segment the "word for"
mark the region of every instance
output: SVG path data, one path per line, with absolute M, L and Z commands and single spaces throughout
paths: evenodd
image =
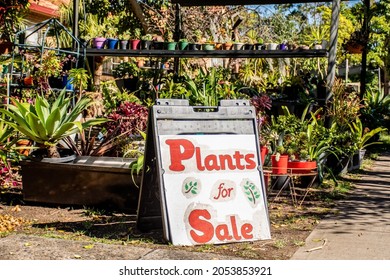
M 222 183 L 218 186 L 218 195 L 213 197 L 213 199 L 217 200 L 221 197 L 222 198 L 230 197 L 232 192 L 233 190 L 234 192 L 234 188 L 230 187 L 232 188 L 225 188 L 224 185 L 226 184 Z

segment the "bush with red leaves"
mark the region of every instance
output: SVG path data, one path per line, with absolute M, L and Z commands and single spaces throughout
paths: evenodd
M 128 135 L 138 135 L 140 131 L 146 132 L 148 116 L 148 109 L 146 106 L 138 104 L 134 102 L 130 102 L 126 101 L 120 105 L 117 109 L 113 110 L 107 117 L 108 119 L 113 120 L 106 123 L 106 128 L 109 134 L 115 131 L 117 135 L 125 133 Z

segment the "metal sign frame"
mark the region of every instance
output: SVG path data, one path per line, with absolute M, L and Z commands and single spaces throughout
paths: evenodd
M 164 239 L 171 242 L 175 239 L 170 228 L 170 219 L 173 218 L 168 215 L 169 201 L 167 201 L 166 190 L 164 183 L 164 172 L 162 161 L 161 146 L 159 142 L 160 137 L 172 135 L 227 135 L 250 135 L 255 142 L 254 144 L 257 155 L 260 155 L 260 152 L 255 108 L 250 105 L 248 100 L 221 100 L 218 107 L 196 107 L 189 106 L 188 100 L 158 99 L 155 105 L 150 109 L 147 135 L 145 151 L 145 156 L 143 172 L 137 215 L 137 227 L 142 231 L 146 231 L 162 228 Z M 257 156 L 256 169 L 261 184 L 259 192 L 262 194 L 262 204 L 266 213 L 267 232 L 264 236 L 270 236 L 269 227 L 269 221 L 263 172 L 260 157 Z

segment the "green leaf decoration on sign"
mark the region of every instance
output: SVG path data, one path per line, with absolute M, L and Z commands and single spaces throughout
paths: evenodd
M 185 191 L 185 193 L 189 193 L 191 192 L 193 194 L 198 194 L 198 190 L 197 185 L 199 184 L 195 181 L 196 182 L 191 181 L 187 183 L 186 183 L 184 187 Z
M 257 201 L 261 196 L 256 186 L 256 185 L 249 181 L 246 181 L 244 185 L 243 184 L 244 192 L 248 200 L 255 205 Z

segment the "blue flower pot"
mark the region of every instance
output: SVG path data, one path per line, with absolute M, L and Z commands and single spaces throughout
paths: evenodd
M 107 45 L 109 49 L 116 49 L 119 41 L 118 39 L 110 38 L 108 38 L 107 41 Z

